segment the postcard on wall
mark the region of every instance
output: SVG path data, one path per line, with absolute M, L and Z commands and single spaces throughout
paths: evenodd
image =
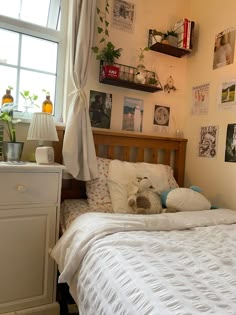
M 216 34 L 215 38 L 214 51 L 213 65 L 213 69 L 216 69 L 233 63 L 234 62 L 235 54 L 235 35 L 236 30 L 233 28 L 229 28 L 217 34 Z
M 136 8 L 134 3 L 129 1 L 119 0 L 113 0 L 112 19 L 111 26 L 120 30 L 133 33 L 134 29 L 134 25 Z
M 236 162 L 236 124 L 228 124 L 227 129 L 226 141 L 225 154 L 225 162 Z
M 235 81 L 225 82 L 220 85 L 218 92 L 218 99 L 217 101 L 220 109 L 226 109 L 231 108 L 231 107 L 236 105 L 236 95 L 235 91 L 236 87 L 236 79 Z
M 206 114 L 208 113 L 209 101 L 209 88 L 210 84 L 208 83 L 206 83 L 192 88 L 192 101 L 191 114 L 194 115 Z
M 103 128 L 109 129 L 110 127 L 111 116 L 112 104 L 112 94 L 96 91 L 90 90 L 90 98 L 89 111 L 90 119 L 92 127 Z
M 142 132 L 143 120 L 143 100 L 141 99 L 128 97 L 124 97 L 123 118 L 122 130 Z
M 217 149 L 218 135 L 218 126 L 206 126 L 200 128 L 200 137 L 198 149 L 198 156 L 200 157 L 215 158 L 216 156 Z

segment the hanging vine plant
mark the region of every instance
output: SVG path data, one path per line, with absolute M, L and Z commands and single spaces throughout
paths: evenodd
M 99 60 L 103 61 L 108 64 L 110 65 L 114 64 L 115 60 L 115 59 L 119 59 L 121 55 L 122 48 L 120 48 L 116 49 L 114 45 L 110 40 L 109 42 L 109 22 L 107 18 L 107 15 L 109 15 L 109 0 L 105 0 L 105 7 L 104 11 L 101 11 L 97 6 L 97 14 L 99 18 L 100 23 L 101 24 L 97 26 L 97 30 L 100 40 L 99 38 L 99 43 L 100 45 L 92 47 L 92 51 L 96 54 L 96 59 Z M 102 47 L 98 47 L 101 46 L 102 44 Z

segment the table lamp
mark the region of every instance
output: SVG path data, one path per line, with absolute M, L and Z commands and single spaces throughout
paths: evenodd
M 54 151 L 53 147 L 49 146 L 45 146 L 43 145 L 44 141 L 59 141 L 54 120 L 52 115 L 48 113 L 38 112 L 33 114 L 31 122 L 29 128 L 27 138 L 27 140 L 35 140 L 39 141 L 39 145 L 36 149 L 35 154 L 35 159 L 38 164 L 53 164 L 54 162 Z

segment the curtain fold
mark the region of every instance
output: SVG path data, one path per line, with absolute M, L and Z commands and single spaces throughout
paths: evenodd
M 87 80 L 89 61 L 91 54 L 91 50 L 93 38 L 96 8 L 96 0 L 70 0 L 69 9 L 69 34 L 69 58 L 70 76 L 74 87 L 72 100 L 69 108 L 64 138 L 63 149 L 63 158 L 66 169 L 74 178 L 85 181 L 93 179 L 98 177 L 96 156 L 89 114 L 89 108 L 87 98 L 84 89 Z

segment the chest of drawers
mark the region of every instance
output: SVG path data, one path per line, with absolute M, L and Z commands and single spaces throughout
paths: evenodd
M 58 238 L 61 182 L 63 168 L 60 164 L 48 165 L 38 165 L 34 163 L 16 164 L 17 165 L 0 162 L 0 169 L 0 268 L 0 314 L 39 315 L 59 315 L 59 307 L 56 301 L 56 266 L 49 254 L 50 250 L 55 244 Z

